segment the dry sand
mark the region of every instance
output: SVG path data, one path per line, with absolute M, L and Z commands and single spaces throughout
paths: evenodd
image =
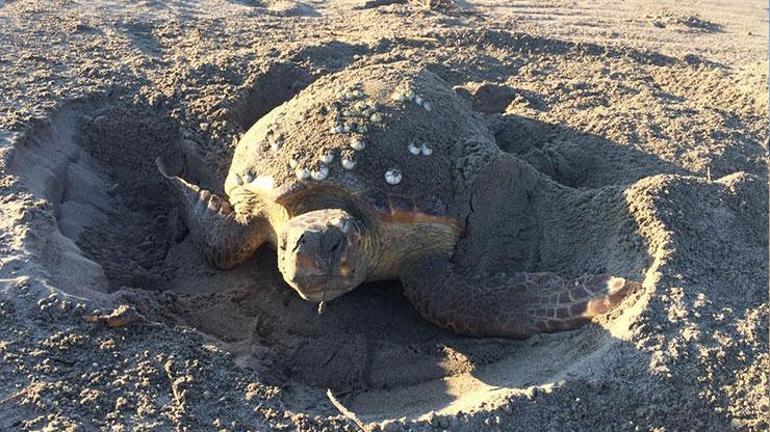
M 433 1 L 433 10 L 412 1 L 363 9 L 364 1 L 220 1 L 64 2 L 0 1 L 0 430 L 357 430 L 326 398 L 327 388 L 371 430 L 454 430 L 760 431 L 768 429 L 768 194 L 766 173 L 768 92 L 767 7 L 760 1 L 639 1 Z M 520 194 L 485 205 L 475 224 L 483 240 L 459 251 L 491 269 L 548 270 L 569 274 L 610 270 L 643 279 L 645 287 L 616 312 L 580 330 L 515 341 L 455 337 L 423 321 L 404 299 L 397 282 L 364 286 L 332 303 L 321 317 L 283 284 L 269 249 L 232 271 L 212 271 L 196 255 L 152 162 L 159 155 L 185 166 L 190 179 L 221 189 L 235 139 L 255 121 L 320 76 L 340 70 L 407 59 L 423 65 L 448 82 L 476 108 L 498 118 L 497 143 L 565 187 L 557 197 L 522 182 Z M 117 330 L 87 319 L 97 308 L 104 314 L 120 304 L 132 305 L 147 321 Z M 479 179 L 479 188 L 519 180 L 501 167 L 500 176 Z M 524 196 L 535 197 L 531 209 L 507 205 Z

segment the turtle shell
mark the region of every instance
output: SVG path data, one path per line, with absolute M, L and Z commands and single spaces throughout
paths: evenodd
M 380 217 L 408 218 L 423 215 L 452 217 L 454 187 L 462 170 L 458 170 L 458 161 L 478 153 L 498 151 L 484 123 L 452 89 L 450 85 L 426 69 L 414 67 L 408 61 L 349 70 L 320 78 L 291 100 L 278 107 L 262 118 L 243 136 L 236 149 L 225 187 L 228 193 L 243 184 L 297 214 L 314 207 L 313 196 L 319 196 L 327 204 L 330 196 L 356 201 Z

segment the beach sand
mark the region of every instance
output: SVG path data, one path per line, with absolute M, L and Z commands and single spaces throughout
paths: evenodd
M 763 431 L 770 427 L 768 389 L 768 109 L 767 6 L 760 1 L 602 1 L 423 1 L 182 1 L 0 1 L 0 430 L 90 430 L 366 431 Z M 503 234 L 492 220 L 485 243 L 458 251 L 502 270 L 554 271 L 567 275 L 612 271 L 643 281 L 643 288 L 610 314 L 576 331 L 535 336 L 523 341 L 455 336 L 424 321 L 405 299 L 397 282 L 367 284 L 331 303 L 322 316 L 285 285 L 276 267 L 275 252 L 265 248 L 235 270 L 216 271 L 203 263 L 175 212 L 173 200 L 152 162 L 159 156 L 184 166 L 190 180 L 220 191 L 236 141 L 256 120 L 322 76 L 342 70 L 404 60 L 423 65 L 456 89 L 477 110 L 509 120 L 497 134 L 498 145 L 572 191 L 563 200 L 551 203 L 539 224 L 509 209 L 504 201 L 490 204 L 486 211 L 515 220 Z M 115 329 L 96 319 L 125 304 L 144 318 Z M 362 423 L 358 426 L 328 399 L 327 390 Z

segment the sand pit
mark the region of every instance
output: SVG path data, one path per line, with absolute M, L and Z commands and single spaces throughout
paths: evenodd
M 217 15 L 177 5 L 156 13 L 182 16 L 199 27 L 191 31 L 176 21 L 111 22 L 120 10 L 63 13 L 58 19 L 72 24 L 74 45 L 106 40 L 125 56 L 123 68 L 75 57 L 66 60 L 80 81 L 48 81 L 52 94 L 29 91 L 2 105 L 3 236 L 0 263 L 0 375 L 0 429 L 123 428 L 127 430 L 357 430 L 326 397 L 327 388 L 371 430 L 760 430 L 766 426 L 767 308 L 767 179 L 764 167 L 767 65 L 761 62 L 721 64 L 723 53 L 681 53 L 677 44 L 692 34 L 661 37 L 661 52 L 637 46 L 571 42 L 569 37 L 473 28 L 483 8 L 500 27 L 518 15 L 499 14 L 499 5 L 482 3 L 444 12 L 426 12 L 407 3 L 362 10 L 345 5 L 234 2 L 215 6 Z M 461 243 L 460 254 L 477 258 L 482 269 L 553 270 L 566 275 L 610 271 L 644 281 L 644 288 L 611 314 L 579 330 L 518 340 L 461 338 L 433 326 L 415 312 L 395 282 L 367 284 L 331 303 L 323 316 L 286 286 L 276 268 L 275 252 L 266 247 L 238 268 L 220 272 L 203 264 L 152 161 L 159 156 L 170 162 L 170 169 L 213 190 L 221 190 L 235 139 L 259 118 L 329 72 L 417 57 L 494 124 L 498 146 L 538 172 L 542 182 L 524 183 L 506 163 L 476 185 L 484 189 L 509 181 L 521 186 L 508 202 L 480 203 L 488 212 L 471 215 L 476 242 Z M 651 28 L 683 33 L 694 22 L 698 37 L 719 40 L 738 25 L 689 13 L 647 12 L 666 25 Z M 148 320 L 142 325 L 113 329 L 84 319 L 96 309 L 102 314 L 121 304 L 131 305 Z M 338 37 L 343 17 L 353 13 L 364 39 Z M 318 19 L 304 40 L 290 40 L 282 32 L 307 25 Z M 12 2 L 0 9 L 7 17 L 28 13 Z M 222 26 L 222 17 L 247 19 L 251 26 Z M 268 37 L 273 47 L 244 46 L 242 41 Z M 409 37 L 384 35 L 381 20 Z M 518 222 L 506 229 L 484 214 Z M 19 74 L 14 81 L 36 89 Z M 99 70 L 113 70 L 107 81 Z
M 611 334 L 627 332 L 628 318 L 615 320 L 604 328 L 597 325 L 568 334 L 537 337 L 527 341 L 464 338 L 447 333 L 420 318 L 402 295 L 398 282 L 369 284 L 331 304 L 329 312 L 320 317 L 313 306 L 301 300 L 282 280 L 276 269 L 275 252 L 266 246 L 250 261 L 230 271 L 217 271 L 205 264 L 186 233 L 166 184 L 154 169 L 154 157 L 176 160 L 187 178 L 205 182 L 217 178 L 217 172 L 194 172 L 206 166 L 188 148 L 195 145 L 172 119 L 155 116 L 146 106 L 124 106 L 121 102 L 95 98 L 66 105 L 40 126 L 17 151 L 10 171 L 18 175 L 34 193 L 52 204 L 58 230 L 51 234 L 58 246 L 45 254 L 43 264 L 63 293 L 88 299 L 90 304 L 106 307 L 127 303 L 152 322 L 191 327 L 234 356 L 235 365 L 254 370 L 268 383 L 288 390 L 284 402 L 289 409 L 314 414 L 330 413 L 325 389 L 340 393 L 362 419 L 373 421 L 424 417 L 431 413 L 452 415 L 494 402 L 496 394 L 547 387 L 567 374 L 579 374 L 595 354 L 614 350 L 620 342 Z M 527 253 L 534 249 L 552 258 L 566 252 L 548 250 L 548 246 L 560 249 L 561 244 L 538 238 L 539 245 L 519 245 Z M 513 119 L 499 132 L 522 130 Z M 595 234 L 611 227 L 592 226 L 594 241 L 601 241 Z M 408 396 L 416 393 L 423 395 L 417 401 Z M 542 265 L 529 258 L 530 266 Z M 572 230 L 556 228 L 564 234 Z M 645 262 L 640 255 L 635 264 Z

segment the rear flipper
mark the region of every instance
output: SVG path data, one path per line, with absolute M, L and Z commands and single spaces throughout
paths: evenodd
M 563 279 L 552 273 L 519 273 L 495 277 L 469 279 L 456 273 L 447 256 L 442 254 L 434 254 L 416 259 L 402 271 L 401 279 L 406 295 L 424 317 L 434 323 L 459 333 L 475 336 L 500 336 L 523 339 L 540 332 L 553 332 L 574 329 L 589 321 L 592 317 L 606 313 L 619 303 L 629 294 L 642 285 L 638 282 L 608 275 L 584 276 L 569 280 Z
M 270 227 L 260 208 L 249 209 L 243 212 L 235 211 L 228 201 L 206 190 L 191 184 L 179 177 L 168 174 L 161 160 L 157 158 L 156 163 L 159 171 L 168 181 L 178 201 L 181 213 L 202 255 L 210 265 L 223 269 L 231 268 L 249 258 L 266 239 L 269 233 Z M 259 202 L 249 202 L 254 206 L 259 207 Z

